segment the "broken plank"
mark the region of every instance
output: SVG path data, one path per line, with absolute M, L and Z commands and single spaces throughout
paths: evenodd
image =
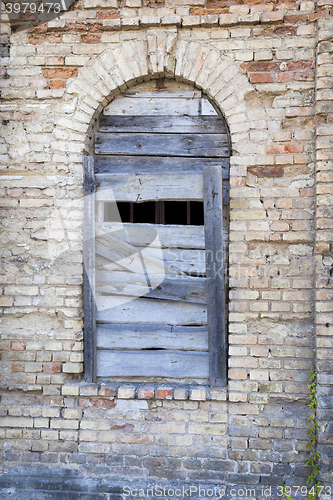
M 149 324 L 143 325 L 122 324 L 100 325 L 97 326 L 97 341 L 96 339 L 97 348 L 102 349 L 128 350 L 159 349 L 199 351 L 208 352 L 208 338 L 207 327 L 174 327 L 166 325 L 153 325 Z
M 208 378 L 208 353 L 193 352 L 171 351 L 164 350 L 158 351 L 117 351 L 97 350 L 97 377 L 137 377 L 157 377 L 180 378 L 200 378 L 204 379 Z
M 207 307 L 202 304 L 197 304 L 146 298 L 138 298 L 119 296 L 96 296 L 96 303 L 97 311 L 96 316 L 97 322 L 106 323 L 114 322 L 117 323 L 163 323 L 173 325 L 193 325 L 202 326 L 206 324 L 207 320 Z
M 228 157 L 230 153 L 228 137 L 226 134 L 194 134 L 146 133 L 105 133 L 101 132 L 95 134 L 95 153 L 122 155 L 128 154 L 135 155 L 156 155 L 179 156 L 212 157 Z
M 170 133 L 207 134 L 215 133 L 216 134 L 227 134 L 227 129 L 225 119 L 221 116 L 131 116 L 119 116 L 101 115 L 99 122 L 99 132 L 115 133 L 117 132 L 138 133 L 162 133 L 166 132 Z
M 96 223 L 96 227 L 100 229 L 104 232 L 109 232 L 123 230 L 122 236 L 118 233 L 118 238 L 122 238 L 127 241 L 132 245 L 136 247 L 146 246 L 166 248 L 204 249 L 205 245 L 204 226 L 187 226 L 169 225 L 147 224 L 115 223 L 107 222 L 102 223 Z

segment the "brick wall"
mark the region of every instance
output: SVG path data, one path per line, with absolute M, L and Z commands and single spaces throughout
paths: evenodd
M 152 3 L 130 0 L 123 3 L 83 0 L 69 12 L 41 27 L 11 34 L 4 15 L 2 33 L 10 35 L 10 55 L 4 55 L 2 68 L 1 197 L 2 235 L 0 287 L 2 368 L 1 419 L 0 423 L 3 499 L 13 492 L 21 498 L 60 498 L 65 490 L 69 498 L 117 498 L 126 484 L 160 484 L 250 485 L 261 491 L 261 486 L 304 485 L 307 477 L 306 423 L 307 382 L 310 370 L 317 359 L 319 387 L 320 443 L 323 481 L 331 481 L 331 313 L 331 176 L 330 138 L 332 125 L 331 2 L 235 2 L 173 1 Z M 183 387 L 90 385 L 83 382 L 82 246 L 83 200 L 82 156 L 88 149 L 93 122 L 106 104 L 123 90 L 143 80 L 164 76 L 190 82 L 203 89 L 224 113 L 230 128 L 233 152 L 231 159 L 230 227 L 229 382 L 227 389 Z

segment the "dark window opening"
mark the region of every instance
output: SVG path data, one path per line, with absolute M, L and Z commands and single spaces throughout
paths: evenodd
M 193 225 L 204 226 L 204 209 L 203 202 L 199 201 L 157 201 L 155 202 L 144 202 L 140 203 L 124 202 L 110 203 L 105 203 L 105 221 L 110 222 L 137 223 L 159 224 L 178 225 Z M 116 204 L 118 209 L 116 211 Z

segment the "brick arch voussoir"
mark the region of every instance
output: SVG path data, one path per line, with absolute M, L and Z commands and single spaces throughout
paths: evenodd
M 213 102 L 217 105 L 229 124 L 231 139 L 233 143 L 237 142 L 237 137 L 235 123 L 246 115 L 246 103 L 244 98 L 249 92 L 253 92 L 254 88 L 249 82 L 240 65 L 207 42 L 189 42 L 182 40 L 178 33 L 172 51 L 166 49 L 169 44 L 165 43 L 161 54 L 161 46 L 156 48 L 156 56 L 161 56 L 161 63 L 154 68 L 152 66 L 152 54 L 148 52 L 146 40 L 132 40 L 122 41 L 107 48 L 98 55 L 90 59 L 79 71 L 77 78 L 69 79 L 64 98 L 76 95 L 76 106 L 71 115 L 60 116 L 56 128 L 67 129 L 81 133 L 82 139 L 82 152 L 89 152 L 89 138 L 95 122 L 104 107 L 126 89 L 143 81 L 164 76 L 193 84 L 204 91 Z M 213 75 L 211 82 L 206 76 L 207 72 Z M 209 67 L 209 62 L 213 62 L 213 67 Z M 234 130 L 236 135 L 233 140 Z

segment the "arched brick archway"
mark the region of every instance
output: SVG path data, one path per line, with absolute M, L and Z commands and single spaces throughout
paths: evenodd
M 74 99 L 74 105 L 70 114 L 64 114 L 58 118 L 55 133 L 57 137 L 61 136 L 61 128 L 76 132 L 74 141 L 81 142 L 82 152 L 89 150 L 89 137 L 94 121 L 105 105 L 117 96 L 124 89 L 142 81 L 163 76 L 190 83 L 202 89 L 216 104 L 225 116 L 229 126 L 234 155 L 239 156 L 260 154 L 260 146 L 257 152 L 256 142 L 249 138 L 250 121 L 252 129 L 256 129 L 253 116 L 249 116 L 244 97 L 254 91 L 254 87 L 250 84 L 240 65 L 217 49 L 211 42 L 193 41 L 184 38 L 173 30 L 146 32 L 146 40 L 124 41 L 114 44 L 92 59 L 80 69 L 77 77 L 68 81 L 64 101 Z

